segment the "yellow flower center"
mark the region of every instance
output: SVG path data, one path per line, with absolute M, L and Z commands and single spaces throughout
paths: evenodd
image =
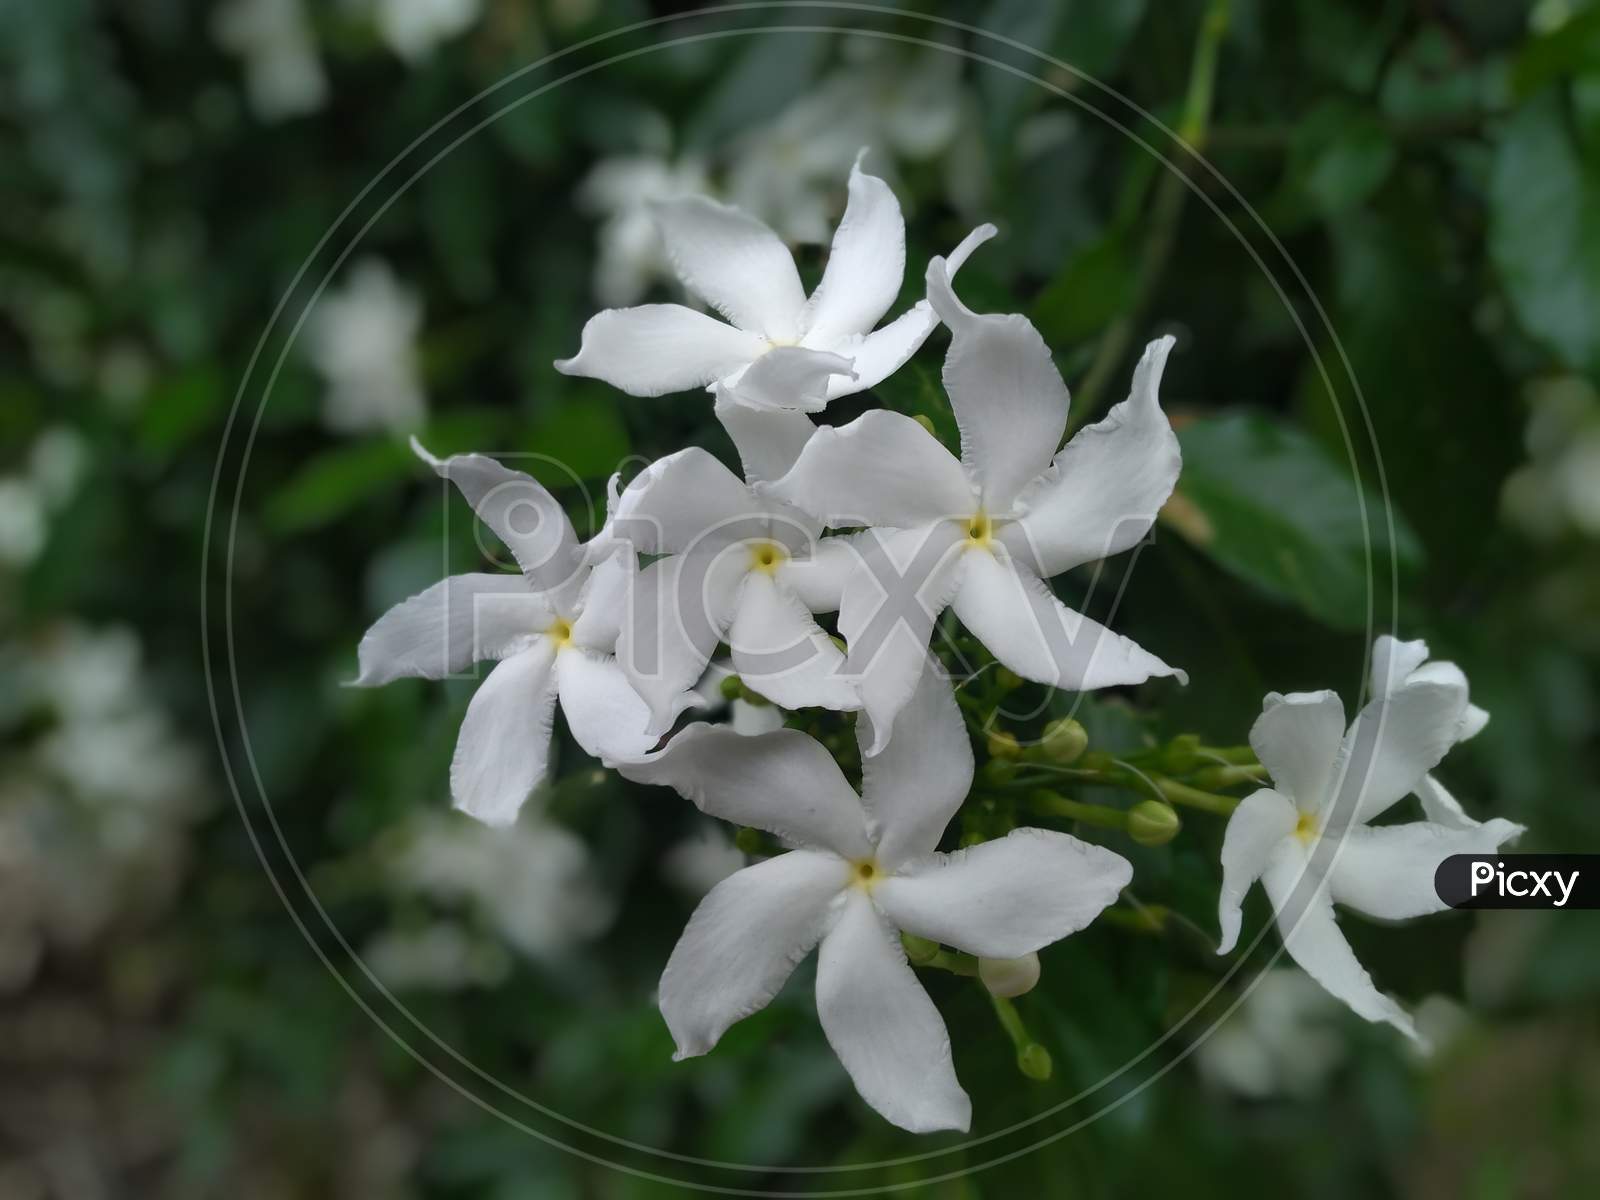
M 777 543 L 769 541 L 758 541 L 750 544 L 749 548 L 751 569 L 771 574 L 775 572 L 788 557 L 787 552 Z
M 1308 844 L 1315 840 L 1320 832 L 1319 826 L 1316 816 L 1311 813 L 1303 812 L 1299 814 L 1294 834 L 1302 842 Z
M 991 517 L 985 511 L 981 510 L 968 519 L 966 532 L 968 543 L 974 547 L 987 547 L 992 539 L 994 531 L 994 525 Z
M 571 643 L 572 633 L 571 623 L 564 619 L 559 617 L 547 628 L 546 633 L 555 644 L 558 650 L 564 648 Z
M 881 877 L 880 871 L 873 860 L 867 859 L 858 861 L 853 864 L 853 884 L 869 891 Z

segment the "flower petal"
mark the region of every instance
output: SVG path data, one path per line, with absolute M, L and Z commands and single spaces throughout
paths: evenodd
M 974 766 L 971 744 L 948 678 L 937 660 L 930 656 L 910 700 L 896 718 L 894 734 L 876 755 L 869 752 L 876 739 L 865 713 L 857 720 L 857 738 L 862 751 L 862 799 L 882 870 L 891 871 L 904 861 L 931 853 L 971 788 Z
M 1373 696 L 1386 695 L 1403 684 L 1412 673 L 1424 664 L 1429 655 L 1427 643 L 1422 640 L 1402 641 L 1384 633 L 1377 637 L 1372 644 L 1370 663 L 1370 685 Z
M 955 548 L 962 535 L 961 527 L 949 521 L 932 526 L 889 533 L 873 528 L 852 539 L 852 547 L 861 553 L 860 567 L 849 576 L 841 598 L 838 626 L 848 645 L 847 668 L 858 681 L 863 708 L 870 725 L 871 744 L 863 748 L 869 753 L 880 753 L 889 740 L 899 712 L 911 698 L 924 670 L 934 624 L 960 583 L 963 557 Z
M 616 640 L 617 658 L 633 687 L 651 710 L 652 720 L 647 732 L 665 734 L 682 711 L 694 702 L 689 690 L 701 676 L 730 621 L 744 567 L 742 546 L 723 553 L 705 551 L 657 559 L 639 572 L 631 592 L 631 608 Z
M 608 522 L 611 535 L 628 543 L 638 552 L 648 554 L 681 553 L 723 545 L 736 540 L 766 536 L 766 512 L 744 482 L 704 448 L 691 447 L 655 461 L 624 489 Z
M 821 281 L 805 305 L 800 321 L 801 334 L 819 341 L 872 331 L 895 300 L 903 281 L 906 255 L 904 219 L 896 197 L 884 180 L 863 171 L 859 154 L 849 174 L 847 206 L 835 234 Z
M 766 350 L 769 344 L 758 334 L 737 329 L 701 312 L 677 304 L 650 304 L 637 307 L 605 310 L 590 318 L 583 328 L 579 354 L 553 363 L 562 374 L 601 380 L 633 396 L 654 396 L 705 386 L 740 369 Z
M 827 1038 L 863 1099 L 886 1119 L 911 1132 L 930 1132 L 943 1129 L 968 1130 L 970 1123 L 971 1103 L 955 1076 L 948 1033 L 937 1010 L 911 970 L 899 940 L 863 892 L 848 891 L 835 925 L 823 938 L 819 953 L 816 988 L 818 1015 Z
M 694 723 L 674 736 L 663 749 L 635 762 L 617 763 L 618 771 L 631 781 L 672 787 L 706 813 L 737 824 L 767 830 L 791 844 L 826 849 L 846 859 L 866 858 L 871 852 L 860 802 L 824 746 L 800 731 L 784 729 L 761 735 L 743 735 L 725 726 Z
M 1304 812 L 1320 812 L 1327 800 L 1341 742 L 1346 729 L 1343 705 L 1335 691 L 1326 690 L 1312 693 L 1268 694 L 1263 701 L 1263 712 L 1251 728 L 1250 745 L 1278 788 Z
M 1465 811 L 1459 802 L 1433 775 L 1426 775 L 1415 789 L 1426 820 L 1454 829 L 1462 830 L 1475 828 L 1482 824 Z
M 487 676 L 471 700 L 461 726 L 451 766 L 451 788 L 455 806 L 488 825 L 503 826 L 513 823 L 525 799 L 546 773 L 557 688 L 552 666 L 556 650 L 549 638 L 539 638 L 532 648 L 503 660 Z
M 578 646 L 569 646 L 557 655 L 556 668 L 560 704 L 573 737 L 587 752 L 610 766 L 614 761 L 638 758 L 654 749 L 660 738 L 646 731 L 652 714 L 613 657 L 590 652 Z
M 856 535 L 838 535 L 816 540 L 809 553 L 790 557 L 777 567 L 776 577 L 781 584 L 792 591 L 812 613 L 834 612 L 839 609 L 845 587 L 851 577 L 861 566 L 862 552 L 855 546 Z
M 1159 404 L 1158 387 L 1173 338 L 1167 337 L 1151 342 L 1137 366 L 1129 398 L 1114 407 L 1103 420 L 1078 432 L 1040 477 L 1018 496 L 1017 507 L 1023 511 L 1021 518 L 1002 527 L 1000 535 L 1005 544 L 1047 578 L 1084 563 L 1100 560 L 1129 549 L 1144 537 L 1173 489 L 1182 463 L 1178 440 Z
M 547 628 L 556 616 L 542 595 L 530 591 L 524 578 L 512 574 L 478 573 L 452 576 L 391 607 L 364 635 L 358 648 L 359 673 L 354 685 L 377 686 L 401 677 L 416 676 L 434 679 L 460 674 L 474 661 L 501 658 L 525 639 Z
M 1298 821 L 1297 810 L 1283 795 L 1271 789 L 1261 789 L 1243 799 L 1230 817 L 1225 832 L 1221 855 L 1223 878 L 1219 900 L 1220 954 L 1228 954 L 1236 945 L 1240 929 L 1242 903 L 1250 887 L 1262 874 L 1279 844 L 1293 833 Z
M 912 418 L 885 410 L 872 410 L 844 426 L 819 428 L 804 447 L 790 472 L 767 487 L 771 493 L 822 519 L 828 526 L 843 527 L 864 525 L 906 528 L 949 517 L 967 517 L 977 509 L 976 497 L 961 465 L 928 431 Z
M 779 346 L 765 352 L 747 368 L 718 387 L 718 394 L 727 396 L 735 402 L 757 410 L 815 412 L 822 410 L 828 402 L 831 380 L 837 377 L 853 380 L 855 374 L 851 359 L 835 353 L 798 346 Z
M 974 549 L 965 554 L 967 562 L 952 604 L 963 624 L 1007 667 L 1027 679 L 1076 691 L 1139 683 L 1156 676 L 1173 676 L 1186 683 L 1187 675 L 1092 619 L 1063 605 L 1036 575 L 1008 555 L 1004 563 L 997 555 Z
M 659 990 L 659 1007 L 677 1046 L 675 1060 L 707 1053 L 733 1023 L 763 1008 L 776 995 L 795 967 L 819 941 L 828 918 L 830 904 L 849 881 L 849 867 L 834 855 L 796 849 L 736 871 L 714 887 L 695 909 L 662 974 Z
M 1069 402 L 1067 389 L 1038 330 L 1021 314 L 974 314 L 952 292 L 944 258 L 934 257 L 926 272 L 928 298 L 936 313 L 950 329 L 952 338 L 942 375 L 961 432 L 962 460 L 980 484 L 984 507 L 995 513 L 1009 512 L 1018 493 L 1048 466 L 1065 430 Z
M 571 636 L 574 644 L 602 654 L 613 654 L 622 623 L 626 617 L 631 591 L 638 571 L 636 555 L 630 552 L 619 552 L 602 559 L 590 572 L 579 600 L 579 615 L 572 625 Z
M 1394 1000 L 1379 991 L 1362 967 L 1337 924 L 1327 886 L 1308 869 L 1306 856 L 1298 841 L 1283 841 L 1262 876 L 1287 953 L 1322 987 L 1368 1021 L 1387 1022 L 1415 1040 L 1418 1036 L 1411 1018 Z
M 1333 825 L 1367 823 L 1419 786 L 1424 776 L 1437 765 L 1457 739 L 1467 709 L 1467 686 L 1459 671 L 1449 664 L 1428 664 L 1396 689 L 1369 702 L 1352 723 L 1340 747 L 1334 798 L 1326 820 Z
M 528 475 L 510 469 L 482 454 L 458 454 L 442 460 L 429 453 L 414 436 L 411 440 L 411 449 L 441 477 L 455 484 L 480 519 L 496 534 L 515 558 L 535 590 L 570 594 L 580 587 L 585 577 L 575 535 L 564 509 L 547 490 Z
M 738 327 L 773 340 L 793 341 L 797 335 L 799 317 L 806 299 L 792 256 L 777 235 L 759 220 L 739 210 L 704 197 L 689 197 L 653 205 L 668 257 L 683 284 Z
M 760 695 L 785 708 L 820 707 L 835 710 L 859 709 L 859 692 L 845 670 L 845 655 L 821 629 L 800 600 L 763 571 L 751 571 L 744 580 L 728 639 L 735 668 L 740 677 Z
M 1060 832 L 1021 827 L 1000 838 L 949 854 L 935 854 L 911 864 L 873 888 L 873 899 L 899 928 L 975 955 L 991 958 L 1015 958 L 1037 950 L 1087 926 L 1112 902 L 1133 877 L 1130 863 L 1115 853 Z
M 809 417 L 798 411 L 755 409 L 734 400 L 725 389 L 719 388 L 714 409 L 715 415 L 733 442 L 741 462 L 745 479 L 749 482 L 775 480 L 788 471 L 817 427 Z
M 1499 817 L 1469 829 L 1455 829 L 1425 821 L 1379 827 L 1357 826 L 1344 830 L 1342 846 L 1332 836 L 1319 841 L 1317 851 L 1329 848 L 1331 861 L 1328 877 L 1332 900 L 1378 919 L 1399 920 L 1443 911 L 1448 907 L 1438 896 L 1434 884 L 1436 870 L 1445 857 L 1455 854 L 1491 854 L 1524 831 L 1522 826 Z

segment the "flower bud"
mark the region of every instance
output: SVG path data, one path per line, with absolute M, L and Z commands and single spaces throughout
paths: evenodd
M 940 950 L 940 944 L 930 939 L 907 933 L 902 933 L 901 938 L 908 960 L 915 965 L 924 965 L 936 958 Z
M 1147 846 L 1161 846 L 1173 840 L 1181 828 L 1181 820 L 1173 807 L 1161 801 L 1145 800 L 1132 807 L 1128 812 L 1127 829 L 1131 838 L 1139 844 Z
M 1021 750 L 1018 741 L 1014 735 L 1006 731 L 994 730 L 988 734 L 986 743 L 989 756 L 994 759 L 1014 759 L 1020 756 Z
M 741 698 L 743 694 L 743 683 L 737 675 L 729 674 L 720 681 L 719 691 L 723 699 L 730 702 Z
M 923 414 L 917 414 L 912 418 L 927 431 L 931 435 L 938 437 L 937 431 L 931 418 Z
M 978 977 L 992 995 L 1004 998 L 1011 998 L 1024 994 L 1033 989 L 1040 977 L 1040 964 L 1036 953 L 1030 953 L 1017 958 L 978 958 Z
M 1041 742 L 1041 748 L 1045 757 L 1058 764 L 1065 765 L 1075 762 L 1085 752 L 1089 740 L 1086 730 L 1077 720 L 1070 718 L 1060 718 L 1050 722 L 1045 726 Z
M 766 853 L 765 840 L 761 831 L 750 827 L 742 827 L 737 830 L 734 840 L 736 848 L 741 852 L 748 855 L 761 855 Z
M 1022 686 L 1026 681 L 1019 675 L 1008 668 L 1001 666 L 995 672 L 995 682 L 1000 689 L 1008 692 Z
M 1046 1049 L 1038 1042 L 1031 1042 L 1017 1053 L 1017 1065 L 1020 1072 L 1027 1078 L 1042 1082 L 1050 1079 L 1053 1069 L 1051 1057 Z

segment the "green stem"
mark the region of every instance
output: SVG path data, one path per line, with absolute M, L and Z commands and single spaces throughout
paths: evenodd
M 1020 1016 L 1011 1000 L 991 994 L 991 1000 L 997 1017 L 1001 1026 L 1020 1054 L 1033 1040 L 1029 1034 Z
M 1240 802 L 1238 798 L 1212 793 L 1160 776 L 1155 775 L 1152 779 L 1161 796 L 1173 804 L 1183 805 L 1220 815 L 1231 815 Z
M 1259 765 L 1246 765 L 1242 764 L 1201 768 L 1188 777 L 1194 785 L 1209 790 L 1262 782 L 1267 778 L 1265 768 Z
M 1046 790 L 1037 790 L 1029 794 L 1029 803 L 1036 813 L 1046 816 L 1076 821 L 1108 829 L 1127 830 L 1127 816 L 1125 811 L 1110 807 L 1075 801 Z

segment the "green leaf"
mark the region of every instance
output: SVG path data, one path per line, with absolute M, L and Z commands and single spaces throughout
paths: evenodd
M 1570 366 L 1600 374 L 1600 168 L 1580 157 L 1565 126 L 1558 96 L 1551 92 L 1525 105 L 1509 122 L 1496 154 L 1490 188 L 1490 254 L 1524 330 Z
M 613 398 L 592 396 L 545 405 L 537 413 L 527 442 L 540 456 L 512 464 L 551 489 L 572 486 L 575 482 L 606 479 L 619 468 L 631 449 L 631 442 Z
M 1258 413 L 1236 412 L 1197 421 L 1179 432 L 1185 462 L 1176 501 L 1163 511 L 1164 521 L 1224 568 L 1272 596 L 1298 606 L 1329 626 L 1359 630 L 1367 621 L 1367 542 L 1376 563 L 1387 555 L 1388 539 L 1384 507 L 1375 492 L 1363 489 L 1306 434 Z M 1402 569 L 1416 566 L 1420 553 L 1417 539 L 1396 511 L 1394 547 Z
M 1124 236 L 1114 229 L 1076 253 L 1037 298 L 1032 316 L 1049 345 L 1071 345 L 1103 330 L 1134 302 L 1138 274 L 1132 253 Z
M 1337 101 L 1318 106 L 1300 127 L 1295 139 L 1291 168 L 1310 204 L 1323 216 L 1335 215 L 1363 203 L 1384 183 L 1396 159 L 1396 145 L 1384 125 L 1377 117 Z
M 265 515 L 268 525 L 280 534 L 320 527 L 392 483 L 414 473 L 418 462 L 404 442 L 384 440 L 340 447 L 313 457 L 267 504 Z

